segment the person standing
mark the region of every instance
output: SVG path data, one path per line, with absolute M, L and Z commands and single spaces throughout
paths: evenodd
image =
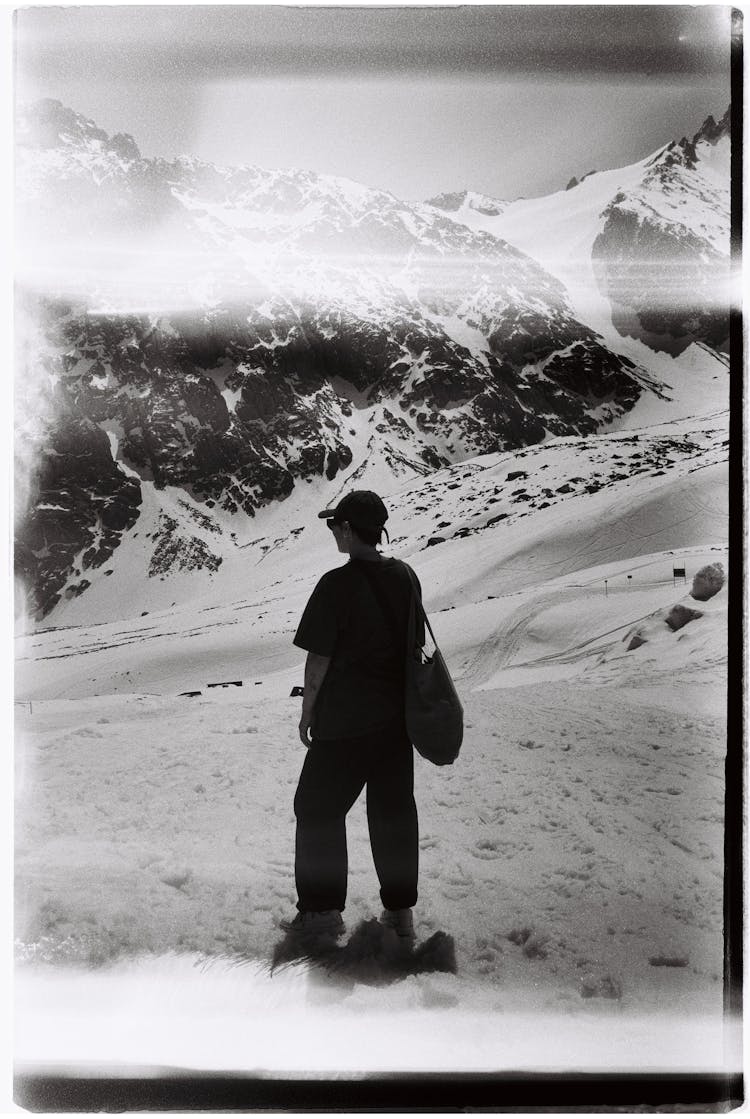
M 348 874 L 346 816 L 365 786 L 369 835 L 383 909 L 380 921 L 408 940 L 414 939 L 413 910 L 417 900 L 418 856 L 418 821 L 414 794 L 413 750 L 405 729 L 404 678 L 408 621 L 412 595 L 421 592 L 417 579 L 415 589 L 406 565 L 377 551 L 389 513 L 380 497 L 370 490 L 351 491 L 334 507 L 318 514 L 326 521 L 339 551 L 349 556 L 348 562 L 323 574 L 305 608 L 293 642 L 307 652 L 299 736 L 307 750 L 294 801 L 296 821 L 295 878 L 298 897 L 296 916 L 280 924 L 289 933 L 342 933 Z

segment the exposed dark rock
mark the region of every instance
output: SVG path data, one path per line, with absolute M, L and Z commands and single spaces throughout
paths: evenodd
M 428 204 L 450 213 L 458 211 L 464 205 L 470 192 L 462 191 L 453 193 L 443 193 L 428 200 Z M 503 212 L 503 206 L 491 199 L 480 196 L 472 196 L 470 203 L 471 208 L 487 216 L 497 216 Z
M 454 212 L 461 208 L 467 196 L 466 190 L 461 192 L 444 193 L 428 200 L 428 204 L 444 210 L 448 212 Z
M 676 604 L 670 610 L 665 618 L 666 623 L 673 631 L 677 631 L 693 620 L 695 620 L 703 616 L 703 612 L 698 610 L 693 609 L 680 604 Z
M 729 277 L 729 257 L 721 255 L 705 240 L 686 228 L 669 225 L 655 215 L 649 217 L 628 208 L 623 197 L 622 204 L 613 204 L 609 209 L 604 226 L 593 245 L 592 253 L 598 285 L 612 304 L 613 322 L 621 334 L 639 338 L 655 349 L 677 355 L 693 342 L 700 341 L 720 350 L 728 349 L 729 311 L 727 302 L 717 294 L 728 289 Z
M 569 392 L 592 403 L 611 399 L 628 402 L 631 407 L 637 401 L 640 391 L 628 370 L 633 367 L 627 358 L 616 358 L 606 348 L 595 342 L 591 342 L 586 345 L 576 344 L 563 355 L 556 355 L 544 365 L 544 374 Z
M 707 601 L 721 590 L 725 582 L 725 575 L 723 565 L 718 562 L 704 566 L 698 571 L 694 577 L 690 596 L 699 601 Z
M 139 481 L 125 475 L 112 459 L 107 436 L 92 422 L 69 412 L 59 417 L 57 426 L 45 431 L 41 444 L 33 445 L 19 439 L 19 475 L 23 477 L 32 459 L 33 467 L 29 480 L 29 500 L 25 508 L 19 509 L 15 563 L 17 573 L 25 589 L 27 610 L 38 618 L 43 617 L 59 600 L 73 567 L 75 557 L 83 551 L 85 567 L 98 567 L 109 559 L 122 538 L 122 532 L 135 525 L 142 499 Z M 77 593 L 86 588 L 79 583 Z
M 592 998 L 621 999 L 623 992 L 621 982 L 610 975 L 596 976 L 584 976 L 580 982 L 580 991 L 581 997 L 587 999 Z
M 596 174 L 596 170 L 591 170 L 582 176 L 579 181 L 575 176 L 570 179 L 565 189 L 570 190 L 577 186 L 590 176 Z
M 126 133 L 118 133 L 113 136 L 109 144 L 111 149 L 124 159 L 133 161 L 141 159 L 141 154 L 132 136 Z
M 29 107 L 20 122 L 18 140 L 22 145 L 44 149 L 58 147 L 75 140 L 96 141 L 106 145 L 109 141 L 107 133 L 96 127 L 93 121 L 87 120 L 55 99 L 42 99 Z
M 420 449 L 420 459 L 430 468 L 436 470 L 448 465 L 449 461 L 445 456 L 440 455 L 433 447 L 428 446 Z
M 149 568 L 149 577 L 164 576 L 179 571 L 189 571 L 206 569 L 210 571 L 216 571 L 222 562 L 221 558 L 214 555 L 203 540 L 197 537 L 191 537 L 180 534 L 178 522 L 162 513 L 159 526 L 159 539 L 152 556 Z
M 720 122 L 716 123 L 712 115 L 709 115 L 693 138 L 693 146 L 702 140 L 704 140 L 712 144 L 716 144 L 722 137 L 730 134 L 731 124 L 731 104 L 726 111 Z

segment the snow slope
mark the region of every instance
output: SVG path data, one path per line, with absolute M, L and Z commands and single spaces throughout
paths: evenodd
M 330 564 L 330 538 L 315 514 L 351 488 L 375 488 L 385 495 L 391 513 L 388 526 L 395 555 L 410 557 L 431 576 L 436 555 L 460 562 L 464 580 L 453 580 L 454 589 L 468 577 L 462 544 L 466 539 L 491 572 L 485 593 L 494 593 L 519 579 L 534 581 L 542 574 L 526 561 L 538 551 L 553 565 L 564 542 L 568 569 L 615 546 L 622 559 L 641 554 L 646 536 L 667 547 L 702 542 L 710 523 L 710 539 L 726 540 L 727 413 L 716 407 L 703 416 L 600 436 L 557 438 L 518 452 L 482 456 L 388 490 L 386 472 L 377 456 L 344 475 L 334 492 L 322 481 L 299 484 L 288 499 L 246 521 L 245 532 L 228 518 L 202 529 L 203 507 L 173 486 L 154 494 L 151 484 L 144 484 L 144 511 L 108 563 L 90 572 L 91 584 L 85 596 L 60 603 L 53 629 L 18 639 L 19 694 L 27 696 L 25 652 L 58 644 L 69 626 L 97 624 L 94 631 L 104 640 L 111 618 L 134 618 L 139 628 L 160 624 L 153 616 L 167 610 L 166 629 L 172 630 L 171 611 L 188 600 L 187 618 L 198 605 L 238 624 L 242 616 L 255 622 L 265 596 L 287 596 L 292 617 L 320 571 Z M 222 558 L 221 567 L 208 578 L 205 572 L 177 572 L 168 576 L 150 575 L 154 549 L 152 539 L 164 508 L 179 525 L 181 538 L 201 540 Z M 442 606 L 440 574 L 428 592 L 428 604 Z M 426 551 L 431 540 L 445 540 Z M 148 610 L 148 623 L 139 616 Z M 43 678 L 33 670 L 40 687 Z
M 130 693 L 75 700 L 41 700 L 19 709 L 18 840 L 20 949 L 18 1054 L 25 1063 L 90 1061 L 318 1071 L 336 1068 L 509 1067 L 720 1068 L 723 1061 L 721 929 L 724 729 L 721 707 L 725 594 L 682 633 L 665 632 L 663 647 L 646 645 L 624 657 L 621 638 L 632 622 L 684 596 L 684 587 L 625 588 L 602 601 L 598 571 L 582 573 L 590 589 L 542 603 L 515 648 L 518 664 L 471 689 L 476 666 L 462 666 L 467 725 L 463 757 L 447 773 L 417 762 L 417 797 L 420 810 L 421 890 L 417 927 L 422 939 L 441 929 L 456 939 L 457 974 L 421 974 L 385 986 L 293 968 L 270 978 L 264 966 L 280 939 L 275 923 L 294 906 L 292 798 L 301 759 L 295 733 L 298 703 L 288 698 L 289 672 L 267 679 L 265 687 L 209 691 L 195 698 Z M 350 816 L 349 929 L 379 912 L 362 803 Z M 458 1046 L 442 1014 L 448 1007 L 467 1020 L 469 1032 Z M 490 636 L 509 649 L 523 606 Z M 197 1017 L 197 1028 L 164 1033 L 177 1008 Z M 534 1037 L 543 1025 L 566 1036 L 541 1054 Z M 574 688 L 556 671 L 564 656 L 578 667 Z M 287 1021 L 293 1023 L 289 1046 L 268 1049 Z M 646 574 L 663 574 L 668 558 L 660 554 Z M 142 1017 L 157 1002 L 163 1008 L 143 1031 Z M 688 567 L 722 554 L 687 555 Z M 485 1029 L 476 1049 L 468 1043 Z
M 514 456 L 485 456 L 403 487 L 392 499 L 394 552 L 409 556 L 425 585 L 428 608 L 466 704 L 466 738 L 460 761 L 445 772 L 416 759 L 421 865 L 417 929 L 421 942 L 441 931 L 455 942 L 456 972 L 437 970 L 397 977 L 372 967 L 341 976 L 299 963 L 270 974 L 268 964 L 282 939 L 276 922 L 294 907 L 292 800 L 301 760 L 291 688 L 302 681 L 301 654 L 290 645 L 299 612 L 317 575 L 337 560 L 321 522 L 295 536 L 277 520 L 278 540 L 239 600 L 208 601 L 119 622 L 51 630 L 22 638 L 18 663 L 17 748 L 18 986 L 17 1057 L 22 1068 L 96 1063 L 110 1072 L 136 1065 L 265 1070 L 271 1073 L 422 1069 L 724 1069 L 736 1060 L 722 1009 L 722 872 L 726 589 L 700 608 L 703 615 L 674 633 L 662 619 L 672 605 L 686 599 L 695 570 L 717 560 L 727 567 L 724 415 L 628 434 L 552 441 Z M 379 911 L 362 801 L 350 815 L 348 928 L 355 931 Z M 625 637 L 645 624 L 649 642 L 627 653 Z M 444 519 L 453 538 L 425 547 Z M 673 580 L 673 566 L 686 566 L 688 585 Z

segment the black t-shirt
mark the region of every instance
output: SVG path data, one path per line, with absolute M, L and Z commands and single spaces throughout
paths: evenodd
M 413 586 L 405 563 L 391 558 L 375 561 L 353 560 L 328 572 L 320 579 L 305 608 L 293 643 L 308 651 L 332 658 L 313 710 L 312 735 L 324 739 L 355 737 L 384 726 L 404 712 L 404 668 L 408 619 Z M 389 608 L 389 618 L 369 582 L 376 579 L 380 594 Z M 417 637 L 423 638 L 423 630 L 420 624 Z

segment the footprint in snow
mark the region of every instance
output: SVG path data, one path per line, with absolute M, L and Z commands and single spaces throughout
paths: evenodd
M 487 838 L 478 840 L 473 847 L 472 852 L 475 857 L 486 860 L 493 860 L 500 857 L 501 853 L 498 849 L 498 841 Z
M 181 890 L 191 881 L 192 872 L 188 869 L 165 873 L 164 875 L 160 876 L 160 882 L 177 890 Z
M 280 873 L 288 873 L 291 865 L 289 860 L 275 859 L 272 858 L 265 860 L 265 866 L 270 869 Z
M 442 890 L 442 894 L 445 899 L 451 901 L 463 901 L 468 897 L 471 891 L 468 887 L 448 886 L 444 886 Z
M 527 926 L 513 928 L 507 935 L 508 940 L 522 948 L 525 956 L 530 959 L 543 959 L 547 957 L 547 945 L 550 939 L 549 935 L 541 932 L 536 932 Z

